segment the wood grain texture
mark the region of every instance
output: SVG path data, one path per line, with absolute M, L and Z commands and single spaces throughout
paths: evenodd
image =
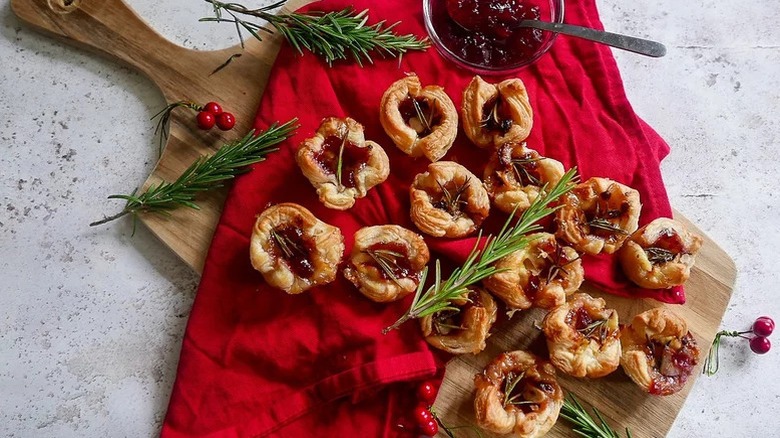
M 199 156 L 211 154 L 224 143 L 235 140 L 237 133 L 246 133 L 251 127 L 272 66 L 282 41 L 277 35 L 264 35 L 262 43 L 249 38 L 244 51 L 240 46 L 214 51 L 199 51 L 187 49 L 170 42 L 152 29 L 123 0 L 11 0 L 11 8 L 19 18 L 37 28 L 85 48 L 119 60 L 137 69 L 151 79 L 160 90 L 168 103 L 187 100 L 202 104 L 213 100 L 230 104 L 225 108 L 236 116 L 237 126 L 226 134 L 214 128 L 206 134 L 196 128 L 192 113 L 185 109 L 174 111 L 171 118 L 169 140 L 155 169 L 142 187 L 164 180 L 173 181 Z M 173 218 L 143 214 L 140 219 L 151 231 L 196 271 L 200 273 L 227 194 L 227 189 L 219 189 L 198 197 L 199 211 L 184 208 L 173 211 Z M 212 75 L 210 74 L 236 52 L 243 55 L 231 62 L 230 67 Z M 295 10 L 311 1 L 306 0 L 290 0 L 283 10 Z M 115 202 L 116 210 L 122 206 Z
M 280 44 L 279 38 L 268 36 L 264 42 L 248 41 L 245 51 L 237 47 L 216 51 L 194 51 L 173 44 L 155 32 L 121 0 L 11 0 L 12 10 L 23 20 L 36 27 L 87 48 L 121 60 L 147 75 L 161 91 L 168 102 L 191 100 L 202 103 L 212 100 L 230 102 L 229 110 L 236 115 L 238 122 L 235 132 L 245 132 L 251 125 Z M 619 370 L 605 378 L 589 381 L 561 377 L 562 385 L 587 403 L 596 405 L 616 428 L 631 427 L 635 437 L 662 437 L 668 432 L 698 374 L 692 380 L 681 393 L 667 397 L 649 396 L 641 391 Z M 473 377 L 494 357 L 504 351 L 526 348 L 545 355 L 544 341 L 533 325 L 543 319 L 543 311 L 535 310 L 523 313 L 495 328 L 485 353 L 457 357 L 448 364 L 444 383 L 435 407 L 448 425 L 473 425 Z M 712 240 L 707 238 L 687 286 L 688 304 L 671 307 L 685 318 L 704 352 L 714 337 L 730 298 L 736 274 L 733 262 Z M 223 188 L 198 199 L 203 210 L 179 209 L 168 219 L 152 215 L 142 216 L 142 222 L 189 265 L 200 272 L 227 193 Z M 171 135 L 160 161 L 144 185 L 177 178 L 197 156 L 210 153 L 235 136 L 215 130 L 206 135 L 195 127 L 190 112 L 176 111 L 171 119 Z M 632 300 L 603 294 L 585 284 L 583 290 L 606 299 L 625 322 L 638 313 L 661 304 L 651 300 Z M 241 52 L 243 56 L 234 60 L 230 67 L 212 76 L 208 75 L 232 54 Z M 573 436 L 568 426 L 559 423 L 548 436 Z M 291 0 L 286 8 L 295 9 L 310 2 L 306 0 Z M 695 232 L 702 233 L 680 215 L 676 215 Z

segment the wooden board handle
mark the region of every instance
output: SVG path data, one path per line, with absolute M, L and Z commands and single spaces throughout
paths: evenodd
M 180 56 L 186 56 L 192 52 L 185 48 L 175 45 L 156 32 L 122 0 L 11 0 L 11 9 L 21 19 L 37 28 L 115 57 L 141 70 L 159 85 L 161 67 L 170 61 L 161 58 L 170 56 L 175 51 Z

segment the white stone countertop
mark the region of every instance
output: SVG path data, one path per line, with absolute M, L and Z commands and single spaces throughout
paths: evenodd
M 123 66 L 52 39 L 24 26 L 10 11 L 9 0 L 0 0 L 0 278 L 0 437 L 152 437 L 159 432 L 175 374 L 181 340 L 198 281 L 196 275 L 142 226 L 132 239 L 130 221 L 93 229 L 85 225 L 119 205 L 104 198 L 108 194 L 125 192 L 142 183 L 154 165 L 157 148 L 149 118 L 165 104 L 149 80 Z M 780 270 L 780 196 L 776 192 L 780 176 L 780 2 L 776 0 L 742 2 L 658 0 L 653 2 L 598 0 L 607 29 L 661 40 L 668 45 L 669 55 L 657 61 L 626 53 L 616 53 L 629 97 L 637 112 L 668 141 L 673 150 L 662 166 L 672 204 L 717 241 L 734 258 L 740 273 L 722 328 L 747 329 L 756 316 L 767 314 L 780 321 Z M 767 356 L 753 356 L 745 343 L 729 342 L 722 350 L 721 372 L 716 376 L 699 378 L 670 435 L 674 437 L 729 437 L 778 436 L 780 428 L 780 337 L 774 336 L 776 346 Z M 167 38 L 191 48 L 211 49 L 236 44 L 231 27 L 197 22 L 210 11 L 206 3 L 165 0 L 131 0 L 131 5 Z

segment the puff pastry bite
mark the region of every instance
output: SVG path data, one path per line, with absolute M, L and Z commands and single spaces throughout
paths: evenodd
M 612 254 L 618 250 L 631 233 L 636 231 L 641 208 L 640 197 L 638 191 L 610 179 L 594 177 L 578 185 L 569 193 L 562 198 L 563 207 L 557 211 L 555 217 L 558 228 L 555 235 L 579 251 L 594 255 L 602 253 Z
M 526 309 L 533 307 L 548 309 L 564 303 L 567 297 L 578 290 L 584 279 L 584 272 L 579 255 L 573 248 L 559 244 L 554 235 L 547 233 L 537 233 L 525 248 L 510 254 L 496 262 L 495 267 L 503 271 L 492 275 L 483 280 L 484 286 L 492 293 L 503 301 L 511 309 Z
M 617 310 L 607 308 L 604 299 L 595 298 L 583 293 L 578 293 L 569 301 L 555 308 L 545 316 L 542 327 L 550 354 L 550 361 L 561 371 L 575 377 L 599 378 L 616 370 L 620 363 L 621 354 L 620 333 Z
M 698 362 L 700 352 L 695 339 L 688 329 L 685 320 L 664 308 L 655 308 L 635 316 L 631 323 L 622 329 L 622 350 L 621 365 L 628 376 L 646 392 L 656 395 L 669 395 L 678 392 L 685 384 Z
M 389 302 L 399 299 L 416 290 L 421 278 L 421 273 L 430 258 L 428 247 L 421 236 L 398 225 L 382 225 L 362 228 L 355 233 L 351 259 L 343 271 L 344 276 L 357 287 L 363 295 L 376 302 Z
M 475 378 L 476 393 L 474 407 L 477 423 L 483 429 L 509 437 L 532 438 L 543 436 L 552 428 L 556 421 L 563 403 L 563 392 L 557 381 L 555 369 L 552 364 L 526 351 L 519 350 L 505 353 L 497 357 L 479 374 Z
M 483 350 L 486 346 L 486 340 L 489 336 L 489 331 L 496 320 L 497 314 L 497 305 L 493 298 L 484 290 L 477 288 L 473 288 L 463 295 L 463 299 L 453 301 L 451 305 L 459 310 L 445 310 L 423 317 L 420 321 L 423 335 L 428 343 L 437 348 L 454 354 L 477 353 Z
M 490 203 L 488 195 L 480 180 L 466 168 L 455 162 L 445 161 L 429 164 L 427 172 L 416 176 L 410 188 L 411 207 L 410 212 L 411 219 L 420 230 L 427 234 L 437 237 L 463 237 L 475 231 L 489 214 Z
M 381 146 L 365 139 L 362 125 L 350 118 L 339 118 L 331 117 L 323 120 L 314 137 L 305 140 L 298 149 L 296 160 L 304 175 L 316 189 L 320 200 L 326 207 L 339 210 L 346 210 L 353 206 L 356 199 L 365 197 L 369 189 L 385 181 L 389 174 L 389 159 Z
M 623 270 L 630 280 L 642 287 L 652 289 L 664 289 L 683 284 L 690 276 L 691 269 L 695 262 L 695 257 L 702 245 L 703 239 L 699 236 L 689 232 L 680 222 L 666 218 L 658 218 L 636 231 L 625 243 L 618 254 Z
M 463 93 L 462 115 L 464 131 L 469 139 L 477 146 L 482 148 L 495 145 L 499 145 L 507 141 L 521 142 L 529 136 L 533 123 L 533 113 L 524 83 L 519 79 L 509 79 L 496 84 L 491 84 L 485 81 L 479 76 L 475 76 Z
M 550 187 L 558 183 L 564 174 L 564 167 L 561 163 L 553 159 L 543 157 L 537 152 L 527 147 L 526 143 L 506 142 L 500 146 L 487 165 L 484 172 L 484 185 L 495 206 L 511 215 L 516 209 L 519 214 L 526 210 L 539 195 L 543 186 L 548 183 Z
M 343 236 L 338 228 L 320 221 L 306 208 L 294 203 L 283 203 L 269 207 L 258 216 L 252 232 L 250 244 L 250 257 L 253 267 L 262 274 L 267 283 L 290 294 L 298 294 L 316 286 L 333 282 L 344 251 Z
M 431 85 L 423 87 L 416 74 L 412 73 L 390 85 L 383 95 L 380 106 L 380 121 L 385 131 L 400 150 L 413 157 L 425 156 L 431 161 L 437 161 L 443 157 L 453 144 L 457 134 L 458 118 L 457 111 L 452 101 L 442 87 Z

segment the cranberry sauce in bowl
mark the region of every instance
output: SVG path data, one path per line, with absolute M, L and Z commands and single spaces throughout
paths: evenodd
M 511 72 L 532 63 L 548 51 L 556 38 L 557 34 L 536 29 L 515 27 L 520 20 L 534 19 L 563 23 L 564 0 L 424 0 L 424 12 L 426 27 L 432 41 L 442 55 L 460 66 L 482 74 L 494 74 Z

